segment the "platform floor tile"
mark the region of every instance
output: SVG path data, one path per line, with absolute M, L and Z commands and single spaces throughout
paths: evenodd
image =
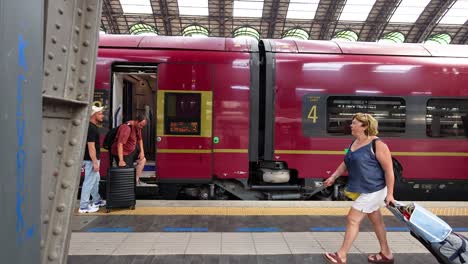
M 343 232 L 277 232 L 265 233 L 261 232 L 255 233 L 247 232 L 231 233 L 209 232 L 199 233 L 178 232 L 174 233 L 72 233 L 69 255 L 76 255 L 255 255 L 310 254 L 336 251 L 341 245 L 343 238 Z M 425 247 L 405 232 L 389 232 L 387 236 L 392 251 L 396 253 L 428 253 Z M 367 232 L 362 232 L 358 236 L 349 253 L 369 253 L 378 252 L 378 242 L 373 233 Z
M 152 256 L 154 255 L 138 256 L 131 255 L 125 256 L 69 256 L 68 261 L 69 264 L 268 264 L 304 264 L 308 263 L 317 264 L 327 264 L 322 255 L 323 254 L 300 254 L 296 255 L 218 255 L 163 255 Z M 429 254 L 395 254 L 396 263 L 421 264 L 438 264 L 433 256 Z M 360 264 L 367 263 L 367 254 L 349 254 L 347 264 Z

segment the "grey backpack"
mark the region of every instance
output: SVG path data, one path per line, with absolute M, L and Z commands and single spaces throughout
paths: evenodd
M 445 240 L 439 243 L 432 243 L 432 248 L 442 260 L 446 263 L 460 264 L 464 263 L 468 263 L 468 254 L 466 248 L 468 243 L 468 239 L 464 236 L 460 234 L 454 233 L 452 232 Z

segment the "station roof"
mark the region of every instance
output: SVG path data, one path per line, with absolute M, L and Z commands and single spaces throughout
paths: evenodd
M 437 42 L 455 44 L 468 44 L 468 0 L 271 0 L 110 0 L 103 0 L 101 29 L 109 34 L 149 34 L 153 32 L 159 35 L 172 36 L 188 35 L 193 36 L 232 37 L 244 33 L 258 39 L 277 39 L 293 37 L 314 40 L 329 40 L 337 37 L 360 41 L 375 42 L 384 38 L 391 42 L 423 43 L 431 38 Z

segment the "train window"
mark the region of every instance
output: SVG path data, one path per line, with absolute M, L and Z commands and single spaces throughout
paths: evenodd
M 468 137 L 468 100 L 456 99 L 431 99 L 427 101 L 426 124 L 426 129 L 428 137 Z
M 165 134 L 170 135 L 200 135 L 201 129 L 201 93 L 166 93 L 164 98 L 165 100 L 165 115 L 164 124 Z
M 384 97 L 371 97 L 349 96 L 333 96 L 328 98 L 327 103 L 327 133 L 335 135 L 347 135 L 351 134 L 350 125 L 354 114 L 359 112 L 372 114 L 377 119 L 379 123 L 378 125 L 379 135 L 390 136 L 398 136 L 405 133 L 406 121 L 406 108 L 404 98 Z

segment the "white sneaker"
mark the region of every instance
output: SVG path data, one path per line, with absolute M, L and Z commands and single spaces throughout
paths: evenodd
M 99 207 L 97 208 L 102 207 L 104 207 L 106 204 L 106 200 L 100 199 L 102 200 L 98 200 L 100 201 L 94 203 L 93 206 L 95 207 Z
M 142 181 L 138 181 L 137 184 L 137 186 L 148 186 L 150 185 Z
M 96 207 L 92 205 L 88 205 L 88 207 L 86 208 L 81 208 L 77 211 L 80 213 L 93 213 L 98 211 L 99 209 L 99 207 Z

